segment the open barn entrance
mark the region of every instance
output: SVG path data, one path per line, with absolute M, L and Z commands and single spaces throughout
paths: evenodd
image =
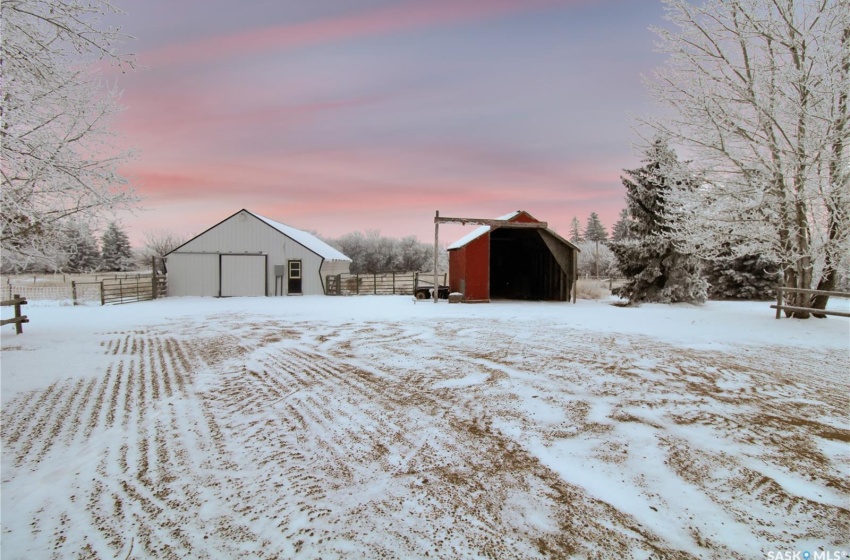
M 464 302 L 486 302 L 493 298 L 562 301 L 575 300 L 576 267 L 578 248 L 549 228 L 548 224 L 536 219 L 525 211 L 519 210 L 495 219 L 445 217 L 435 216 L 435 270 L 439 236 L 439 225 L 443 223 L 478 224 L 482 226 L 449 246 L 449 289 L 461 293 Z
M 544 234 L 535 229 L 523 229 L 501 228 L 490 232 L 490 290 L 491 298 L 566 301 L 568 292 L 567 275 L 544 240 Z

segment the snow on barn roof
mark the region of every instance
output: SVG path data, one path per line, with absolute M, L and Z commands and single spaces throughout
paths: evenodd
M 311 234 L 306 232 L 270 219 L 245 209 L 244 211 L 259 219 L 280 232 L 327 260 L 334 261 L 346 261 L 351 262 L 351 259 L 339 251 Z
M 490 226 L 485 225 L 477 228 L 465 236 L 456 241 L 449 246 L 447 250 L 457 249 L 462 247 L 485 234 L 491 230 Z M 518 210 L 497 218 L 499 220 L 509 220 L 519 215 L 521 211 Z

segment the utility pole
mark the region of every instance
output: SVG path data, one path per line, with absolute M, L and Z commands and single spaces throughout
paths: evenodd
M 599 253 L 598 246 L 599 248 L 599 241 L 598 236 L 596 240 L 595 257 L 595 275 L 597 280 L 599 277 L 598 261 Z
M 434 254 L 434 273 L 433 296 L 435 305 L 438 301 L 438 274 L 437 270 L 438 264 L 438 239 L 439 217 L 439 211 L 436 211 L 435 220 L 435 231 Z

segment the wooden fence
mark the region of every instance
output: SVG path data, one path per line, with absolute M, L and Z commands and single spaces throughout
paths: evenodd
M 433 273 L 405 272 L 407 273 L 357 274 L 350 274 L 330 275 L 326 277 L 326 294 L 331 295 L 414 295 L 419 291 L 428 290 L 433 287 Z M 447 279 L 447 274 L 438 275 L 438 279 L 444 286 Z
M 24 305 L 28 303 L 25 298 L 21 298 L 19 294 L 15 294 L 12 299 L 0 301 L 0 306 L 14 306 L 14 318 L 0 320 L 0 326 L 8 324 L 15 324 L 16 334 L 22 334 L 22 324 L 30 321 L 26 315 L 21 315 L 21 305 Z
M 776 309 L 776 319 L 780 319 L 782 310 L 789 313 L 797 312 L 818 315 L 829 315 L 846 317 L 850 317 L 850 312 L 839 311 L 835 310 L 825 310 L 802 306 L 784 305 L 784 293 L 798 293 L 814 295 L 814 296 L 821 295 L 832 297 L 845 298 L 850 299 L 850 293 L 807 289 L 791 288 L 781 286 L 777 288 L 777 304 L 769 306 L 773 309 Z
M 71 282 L 71 288 L 73 305 L 77 305 L 80 300 L 91 300 L 90 293 L 93 287 L 97 292 L 101 305 L 130 303 L 135 302 L 152 300 L 166 296 L 166 276 L 150 275 L 137 275 L 133 277 L 120 277 L 102 280 L 98 282 Z

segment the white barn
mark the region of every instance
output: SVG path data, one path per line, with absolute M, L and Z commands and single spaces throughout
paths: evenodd
M 218 297 L 239 296 L 315 295 L 325 294 L 325 276 L 347 273 L 352 259 L 310 234 L 243 209 L 207 230 L 165 255 L 167 272 L 167 292 L 169 296 L 214 296 Z

